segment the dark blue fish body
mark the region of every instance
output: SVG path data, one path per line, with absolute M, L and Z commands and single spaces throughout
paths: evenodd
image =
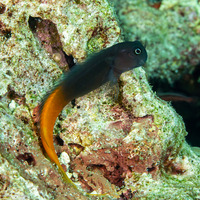
M 145 49 L 139 41 L 133 42 L 125 42 L 117 44 L 111 47 L 101 51 L 93 55 L 87 60 L 84 63 L 76 65 L 66 74 L 61 84 L 63 88 L 63 91 L 67 91 L 67 97 L 72 96 L 73 99 L 82 96 L 95 89 L 99 87 L 108 81 L 115 82 L 121 74 L 121 73 L 143 65 L 147 59 L 147 54 Z

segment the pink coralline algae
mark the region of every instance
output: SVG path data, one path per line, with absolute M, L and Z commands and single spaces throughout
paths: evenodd
M 133 172 L 140 173 L 151 173 L 154 178 L 158 175 L 158 164 L 161 158 L 162 147 L 155 141 L 158 141 L 157 130 L 150 132 L 152 125 L 154 119 L 150 116 L 141 118 L 135 118 L 133 121 L 137 122 L 140 126 L 142 128 L 147 131 L 146 138 L 144 138 L 142 143 L 133 140 L 133 141 L 126 142 L 122 140 L 118 140 L 114 141 L 117 146 L 115 147 L 108 147 L 100 149 L 95 150 L 91 150 L 88 152 L 81 153 L 75 158 L 71 164 L 71 168 L 78 173 L 79 180 L 82 182 L 84 188 L 87 188 L 90 192 L 98 188 L 94 188 L 93 186 L 97 187 L 98 183 L 99 176 L 95 176 L 95 173 L 98 171 L 112 184 L 121 188 L 125 184 L 124 180 L 131 177 Z M 101 187 L 101 191 L 104 191 L 102 184 Z

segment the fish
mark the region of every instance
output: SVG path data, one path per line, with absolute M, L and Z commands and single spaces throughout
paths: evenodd
M 146 0 L 147 4 L 151 7 L 154 7 L 155 9 L 159 9 L 162 3 L 162 0 Z
M 193 103 L 198 99 L 194 97 L 189 97 L 182 94 L 176 93 L 172 93 L 168 92 L 170 93 L 158 93 L 157 95 L 162 99 L 166 101 L 178 102 L 183 101 L 181 102 Z
M 145 48 L 140 41 L 128 41 L 126 42 L 119 43 L 107 48 L 102 50 L 92 55 L 83 63 L 77 64 L 68 71 L 60 81 L 49 94 L 44 100 L 40 109 L 40 117 L 39 121 L 40 125 L 40 135 L 43 147 L 51 161 L 57 165 L 62 174 L 65 181 L 70 184 L 77 189 L 76 185 L 73 182 L 67 175 L 60 163 L 54 147 L 53 140 L 53 132 L 55 121 L 59 114 L 68 103 L 77 98 L 83 96 L 88 93 L 98 88 L 107 82 L 116 83 L 121 74 L 134 68 L 141 66 L 145 64 L 147 59 L 147 52 Z

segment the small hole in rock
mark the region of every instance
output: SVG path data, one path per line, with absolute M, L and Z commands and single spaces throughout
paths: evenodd
M 36 164 L 35 158 L 34 157 L 32 153 L 25 153 L 23 154 L 19 154 L 17 157 L 18 160 L 22 162 L 26 162 L 25 161 L 29 164 L 27 165 L 31 165 L 35 166 Z
M 64 141 L 61 139 L 59 135 L 57 135 L 56 138 L 55 138 L 58 145 L 63 146 L 64 145 Z

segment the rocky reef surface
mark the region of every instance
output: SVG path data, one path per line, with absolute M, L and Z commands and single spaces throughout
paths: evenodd
M 107 84 L 83 97 L 76 99 L 75 103 L 67 105 L 59 116 L 55 126 L 54 144 L 61 163 L 69 176 L 80 189 L 76 191 L 72 186 L 65 183 L 57 169 L 45 156 L 40 140 L 38 129 L 38 107 L 47 91 L 55 84 L 59 77 L 77 62 L 82 62 L 91 53 L 123 40 L 120 34 L 120 29 L 112 6 L 106 0 L 84 1 L 19 1 L 2 0 L 0 4 L 0 104 L 0 195 L 2 199 L 118 199 L 196 199 L 200 198 L 200 165 L 199 148 L 191 148 L 185 141 L 186 132 L 183 120 L 169 104 L 157 97 L 149 85 L 143 68 L 138 68 L 123 74 L 118 82 L 119 86 Z M 151 61 L 146 68 L 159 66 L 152 59 L 151 49 L 147 49 Z M 135 27 L 135 30 L 140 31 L 145 35 L 142 28 Z M 143 42 L 149 38 L 140 37 Z M 92 194 L 86 196 L 84 191 Z M 141 7 L 135 7 L 138 12 Z M 133 41 L 138 36 L 132 36 Z M 172 9 L 166 6 L 165 10 Z M 134 19 L 138 21 L 139 15 Z M 145 17 L 141 14 L 140 19 Z

